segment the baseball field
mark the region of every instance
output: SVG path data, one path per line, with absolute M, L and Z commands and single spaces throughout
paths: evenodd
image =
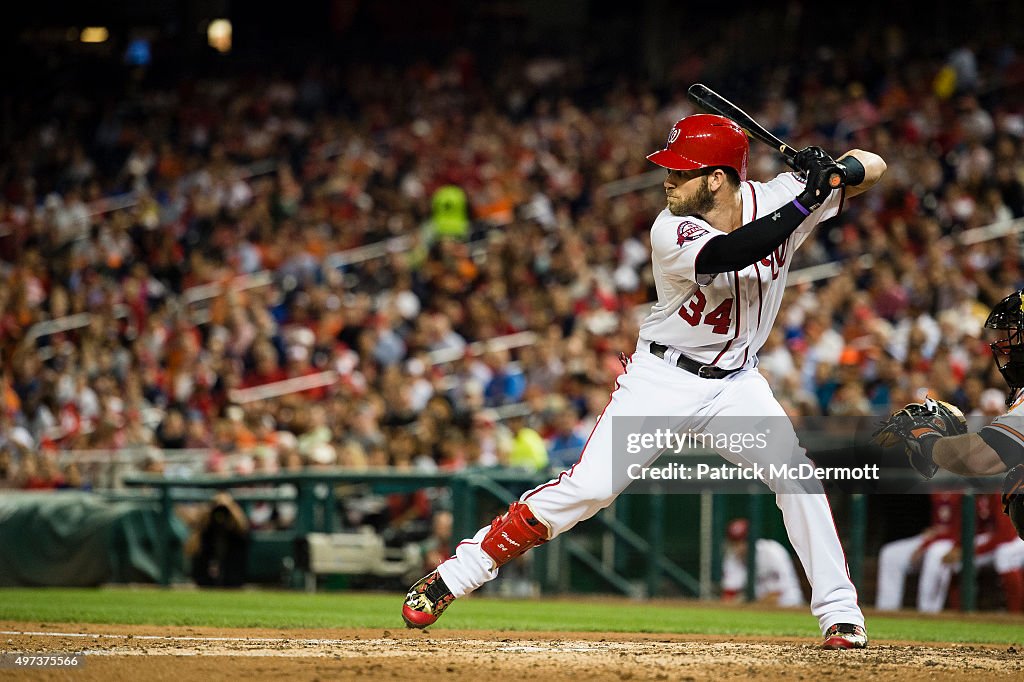
M 922 617 L 912 614 L 878 616 L 868 613 L 871 647 L 865 651 L 828 652 L 819 650 L 816 623 L 806 611 L 674 601 L 632 601 L 602 597 L 546 600 L 464 599 L 453 605 L 437 625 L 421 632 L 407 630 L 399 617 L 401 595 L 233 591 L 161 590 L 149 588 L 112 588 L 92 590 L 48 589 L 0 589 L 0 652 L 57 655 L 84 653 L 82 665 L 73 669 L 0 669 L 0 678 L 97 680 L 278 679 L 301 680 L 366 679 L 586 679 L 590 680 L 771 679 L 1022 679 L 1024 671 L 1024 619 L 1001 614 Z

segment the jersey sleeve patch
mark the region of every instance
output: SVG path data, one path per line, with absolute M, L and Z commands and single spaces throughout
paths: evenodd
M 666 208 L 657 218 L 651 228 L 652 261 L 660 268 L 665 276 L 673 278 L 681 278 L 691 282 L 704 283 L 695 272 L 695 262 L 704 245 L 721 233 L 698 217 L 674 216 Z
M 705 235 L 709 234 L 709 230 L 702 226 L 690 221 L 683 221 L 677 227 L 677 245 L 682 246 L 687 242 L 694 241 Z

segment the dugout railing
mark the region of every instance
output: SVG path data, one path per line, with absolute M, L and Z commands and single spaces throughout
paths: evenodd
M 765 486 L 755 483 L 744 496 L 705 492 L 687 496 L 663 494 L 621 495 L 615 503 L 575 530 L 533 550 L 532 575 L 544 593 L 571 590 L 570 568 L 575 561 L 611 590 L 630 597 L 666 596 L 668 583 L 675 586 L 677 593 L 711 599 L 721 576 L 722 542 L 729 513 L 740 509 L 749 518 L 747 599 L 752 601 L 755 591 L 753 563 L 756 540 L 763 535 L 768 506 L 774 502 Z M 173 534 L 175 505 L 208 500 L 216 490 L 229 490 L 244 509 L 259 502 L 292 502 L 297 509 L 292 527 L 274 533 L 276 540 L 284 546 L 312 532 L 339 532 L 337 486 L 366 486 L 378 495 L 438 488 L 450 490 L 453 512 L 453 538 L 470 537 L 491 515 L 526 490 L 550 479 L 548 475 L 505 469 L 471 469 L 458 472 L 405 472 L 320 469 L 286 474 L 172 479 L 151 475 L 130 476 L 123 481 L 129 490 L 111 494 L 117 498 L 158 505 L 160 516 L 158 556 L 160 583 L 168 586 L 184 558 Z M 868 516 L 868 495 L 846 494 L 843 535 L 851 578 L 859 590 L 864 587 L 865 539 Z M 961 595 L 961 609 L 973 612 L 977 600 L 974 555 L 975 522 L 973 496 L 966 492 L 963 501 Z M 683 548 L 699 558 L 697 570 L 688 570 L 670 555 L 681 524 L 697 531 L 694 545 Z M 681 497 L 698 500 L 696 518 L 680 518 L 668 508 Z M 721 463 L 716 453 L 693 453 L 694 458 Z M 642 559 L 642 571 L 630 566 L 629 554 Z
M 471 536 L 490 513 L 517 498 L 525 490 L 549 480 L 548 476 L 507 469 L 473 469 L 455 473 L 413 473 L 382 471 L 321 470 L 289 474 L 237 476 L 207 476 L 173 480 L 152 474 L 126 477 L 122 484 L 131 491 L 111 494 L 113 499 L 155 503 L 159 506 L 162 523 L 159 553 L 160 583 L 168 585 L 183 559 L 171 553 L 174 508 L 176 504 L 201 502 L 220 490 L 230 491 L 244 509 L 253 503 L 291 501 L 298 508 L 293 526 L 279 533 L 296 539 L 312 532 L 330 533 L 340 529 L 337 514 L 337 486 L 366 485 L 376 493 L 411 492 L 427 488 L 448 488 L 454 509 L 453 536 Z M 578 561 L 614 591 L 630 596 L 659 595 L 663 577 L 694 596 L 711 594 L 710 586 L 685 570 L 665 554 L 663 496 L 653 495 L 652 512 L 644 529 L 634 529 L 619 519 L 615 505 L 607 512 L 597 515 L 590 523 L 600 530 L 599 551 L 593 551 L 580 538 L 568 533 L 537 549 L 532 572 L 543 591 L 566 590 L 568 558 Z M 622 574 L 617 554 L 626 549 L 645 555 L 650 565 L 642 582 Z M 282 487 L 295 491 L 283 495 L 271 489 Z M 706 583 L 714 577 L 703 576 Z

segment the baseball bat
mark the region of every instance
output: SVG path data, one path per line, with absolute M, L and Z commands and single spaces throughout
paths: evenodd
M 688 96 L 695 104 L 708 112 L 726 117 L 733 121 L 750 136 L 777 150 L 785 157 L 788 164 L 795 169 L 793 160 L 798 151 L 777 137 L 757 122 L 752 116 L 718 93 L 704 85 L 698 83 L 690 86 L 688 90 Z M 838 187 L 845 179 L 839 170 L 830 175 L 829 182 L 832 187 Z

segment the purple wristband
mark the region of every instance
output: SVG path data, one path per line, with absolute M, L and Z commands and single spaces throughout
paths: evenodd
M 809 216 L 811 212 L 803 206 L 795 199 L 791 202 L 804 214 L 802 215 Z

